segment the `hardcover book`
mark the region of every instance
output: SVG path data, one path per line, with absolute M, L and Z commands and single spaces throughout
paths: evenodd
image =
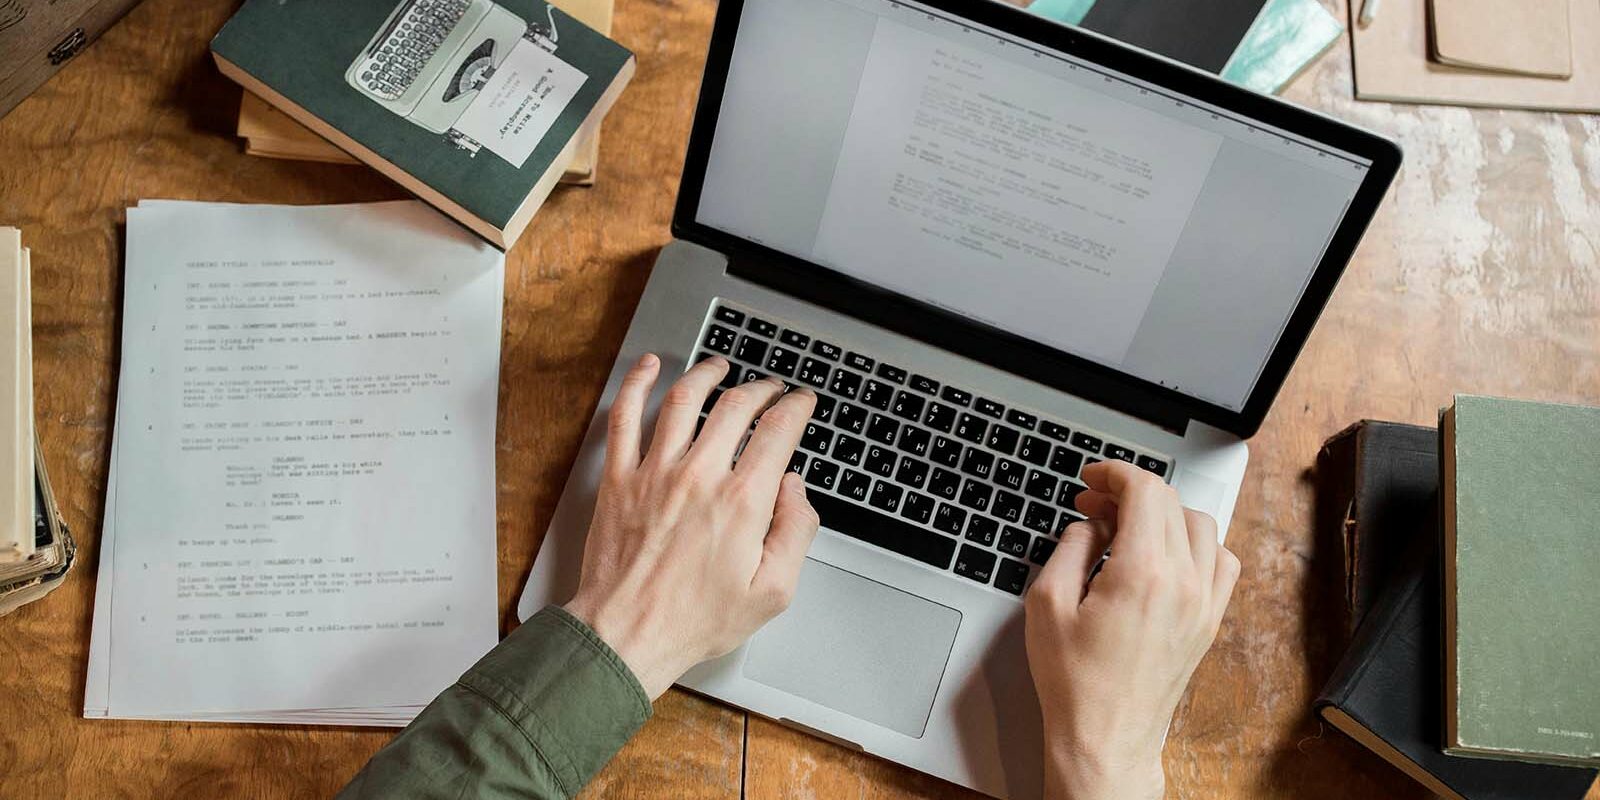
M 212 52 L 222 72 L 308 128 L 378 170 L 503 249 L 514 243 L 574 157 L 579 130 L 604 116 L 631 77 L 636 61 L 629 51 L 549 3 L 532 0 L 348 0 L 334 4 L 308 0 L 248 0 L 212 41 Z
M 1441 419 L 1443 499 L 1445 750 L 1455 755 L 1600 766 L 1600 594 L 1595 587 L 1595 567 L 1600 564 L 1600 408 L 1459 395 Z

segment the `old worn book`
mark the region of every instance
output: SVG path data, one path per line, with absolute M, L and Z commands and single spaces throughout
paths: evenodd
M 138 4 L 139 0 L 0 0 L 0 117 L 3 117 Z
M 1600 593 L 1594 584 L 1600 549 L 1600 408 L 1460 395 L 1441 420 L 1445 710 L 1445 750 L 1454 755 L 1600 766 L 1600 693 L 1595 682 L 1600 669 Z
M 503 249 L 514 243 L 573 159 L 580 129 L 604 117 L 630 78 L 636 65 L 632 53 L 553 5 L 535 0 L 348 0 L 338 3 L 281 3 L 274 0 L 248 0 L 211 43 L 219 69 L 253 93 Z
M 35 458 L 35 476 L 32 486 L 34 511 L 31 528 L 34 539 L 34 551 L 30 557 L 19 563 L 0 566 L 0 615 L 8 614 L 22 606 L 40 599 L 62 584 L 75 562 L 76 544 L 61 516 L 36 438 L 34 442 Z
M 1569 18 L 1570 0 L 1520 0 L 1513 4 L 1498 0 L 1430 0 L 1430 54 L 1435 62 L 1456 67 L 1541 77 L 1566 79 L 1572 76 L 1572 45 Z
M 1344 593 L 1349 630 L 1355 631 L 1402 564 L 1413 531 L 1432 530 L 1439 510 L 1435 493 L 1438 483 L 1438 431 L 1435 427 L 1363 419 L 1326 440 L 1317 458 L 1318 507 L 1333 518 L 1325 523 L 1337 529 L 1343 549 Z
M 354 164 L 360 161 L 247 91 L 242 94 L 237 123 L 237 135 L 245 140 L 245 153 L 263 157 Z M 593 185 L 599 150 L 599 120 L 581 129 L 573 158 L 559 181 L 564 184 Z M 555 0 L 554 4 L 597 32 L 610 37 L 614 12 L 614 0 Z
M 20 233 L 16 228 L 0 227 L 0 395 L 0 565 L 22 563 L 34 554 L 33 517 L 33 400 L 31 334 L 30 262 L 28 249 L 22 247 Z

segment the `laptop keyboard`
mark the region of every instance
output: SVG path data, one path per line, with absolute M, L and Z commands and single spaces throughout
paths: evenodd
M 1012 595 L 1021 596 L 1032 575 L 1052 555 L 1062 529 L 1082 516 L 1073 509 L 1073 499 L 1085 489 L 1079 477 L 1082 467 L 1108 457 L 1126 461 L 1168 479 L 1172 459 L 1109 440 L 1108 436 L 1025 410 L 831 342 L 795 326 L 771 321 L 750 310 L 718 301 L 702 331 L 695 363 L 718 354 L 729 359 L 733 367 L 702 409 L 701 422 L 725 389 L 769 376 L 814 390 L 817 405 L 788 468 L 804 477 L 811 502 L 826 528 Z

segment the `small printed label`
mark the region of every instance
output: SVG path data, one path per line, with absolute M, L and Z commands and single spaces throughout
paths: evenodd
M 455 129 L 520 169 L 587 79 L 584 73 L 525 38 L 514 46 L 455 125 Z

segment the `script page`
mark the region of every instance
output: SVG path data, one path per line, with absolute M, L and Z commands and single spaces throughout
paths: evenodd
M 424 703 L 497 642 L 494 448 L 504 256 L 417 202 L 331 207 L 149 205 L 129 210 L 122 363 L 110 525 L 117 533 L 112 592 L 108 706 L 111 716 L 170 716 L 264 710 L 370 707 Z

